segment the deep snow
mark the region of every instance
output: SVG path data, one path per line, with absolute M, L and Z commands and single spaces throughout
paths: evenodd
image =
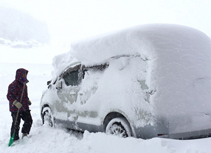
M 36 48 L 36 54 L 28 54 L 32 49 L 21 50 L 13 49 L 6 47 L 0 45 L 1 58 L 0 65 L 0 78 L 1 82 L 0 89 L 1 92 L 0 97 L 0 106 L 1 110 L 0 121 L 0 153 L 6 153 L 4 152 L 13 153 L 59 153 L 57 152 L 69 153 L 121 153 L 125 152 L 138 153 L 142 152 L 147 153 L 210 153 L 211 148 L 210 144 L 211 142 L 211 138 L 207 138 L 194 140 L 176 140 L 156 138 L 145 140 L 133 138 L 127 138 L 125 139 L 107 135 L 103 133 L 90 133 L 86 131 L 84 134 L 68 131 L 59 127 L 55 128 L 51 128 L 47 126 L 42 126 L 39 109 L 40 99 L 43 91 L 47 88 L 46 81 L 51 78 L 51 72 L 53 69 L 51 64 L 42 64 L 41 59 L 42 59 L 48 56 L 43 51 L 44 48 Z M 10 127 L 11 125 L 11 119 L 8 102 L 6 96 L 8 84 L 15 78 L 15 70 L 21 67 L 25 68 L 29 70 L 28 78 L 30 82 L 28 83 L 29 97 L 32 102 L 31 110 L 34 122 L 30 134 L 33 137 L 24 140 L 16 146 L 8 147 Z M 21 56 L 26 54 L 28 59 L 32 59 L 32 61 L 28 60 L 24 61 Z M 11 54 L 15 54 L 17 58 L 11 58 L 14 60 L 10 60 Z M 5 62 L 9 60 L 10 64 Z M 16 53 L 18 50 L 19 54 Z

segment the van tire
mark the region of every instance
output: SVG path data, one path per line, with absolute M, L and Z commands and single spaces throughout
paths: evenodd
M 43 125 L 47 125 L 51 127 L 54 127 L 54 121 L 52 113 L 50 107 L 44 107 L 42 110 L 41 117 L 42 115 L 42 121 Z
M 129 124 L 125 118 L 121 117 L 116 117 L 118 118 L 114 118 L 110 120 L 106 127 L 105 132 L 105 133 L 119 136 L 120 137 L 126 138 L 127 137 L 131 137 L 132 135 L 131 129 Z

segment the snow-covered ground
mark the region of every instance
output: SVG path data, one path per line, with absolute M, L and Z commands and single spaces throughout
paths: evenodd
M 0 65 L 0 78 L 1 82 L 0 87 L 1 94 L 0 95 L 0 106 L 1 110 L 0 121 L 0 153 L 59 153 L 57 152 L 66 153 L 138 153 L 142 152 L 143 153 L 211 153 L 211 138 L 207 138 L 194 140 L 178 140 L 155 138 L 147 140 L 132 138 L 121 138 L 104 134 L 105 133 L 92 133 L 86 132 L 83 134 L 66 130 L 59 127 L 53 128 L 41 125 L 40 108 L 39 106 L 42 93 L 47 87 L 46 83 L 51 77 L 51 73 L 53 69 L 49 61 L 49 57 L 44 60 L 48 53 L 43 52 L 45 48 L 36 48 L 36 54 L 32 54 L 34 49 L 28 49 L 20 50 L 3 46 L 0 45 L 1 58 Z M 30 133 L 31 137 L 21 140 L 19 144 L 8 148 L 8 143 L 10 138 L 11 114 L 10 116 L 8 101 L 6 97 L 8 85 L 12 82 L 15 77 L 15 73 L 16 69 L 21 67 L 28 69 L 29 71 L 28 77 L 29 81 L 28 87 L 29 97 L 32 102 L 31 109 L 33 120 L 33 125 Z M 23 55 L 27 55 L 28 60 L 23 60 Z

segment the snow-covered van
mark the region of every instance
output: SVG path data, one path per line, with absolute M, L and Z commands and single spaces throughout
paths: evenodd
M 43 94 L 41 101 L 41 115 L 44 122 L 50 120 L 50 125 L 61 124 L 68 128 L 81 131 L 87 130 L 91 132 L 103 132 L 126 137 L 131 136 L 139 138 L 149 138 L 161 136 L 163 137 L 183 139 L 206 136 L 210 136 L 211 132 L 211 42 L 210 38 L 200 31 L 186 26 L 167 24 L 152 24 L 138 26 L 90 38 L 73 43 L 70 52 L 54 57 L 54 68 L 52 80 L 48 84 L 48 88 Z

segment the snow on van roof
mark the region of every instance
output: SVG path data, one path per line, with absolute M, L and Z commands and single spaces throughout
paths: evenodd
M 149 24 L 147 25 L 142 25 L 133 27 L 119 31 L 98 36 L 86 39 L 72 44 L 71 47 L 72 47 L 71 54 L 75 56 L 78 60 L 85 64 L 92 64 L 97 62 L 101 62 L 113 56 L 125 54 L 141 54 L 145 58 L 152 58 L 158 54 L 162 54 L 161 50 L 165 49 L 168 50 L 167 54 L 174 56 L 176 52 L 184 50 L 186 47 L 186 53 L 189 52 L 193 53 L 195 50 L 197 53 L 199 48 L 205 50 L 209 49 L 209 40 L 207 36 L 201 32 L 195 29 L 188 27 L 179 25 L 169 24 Z

